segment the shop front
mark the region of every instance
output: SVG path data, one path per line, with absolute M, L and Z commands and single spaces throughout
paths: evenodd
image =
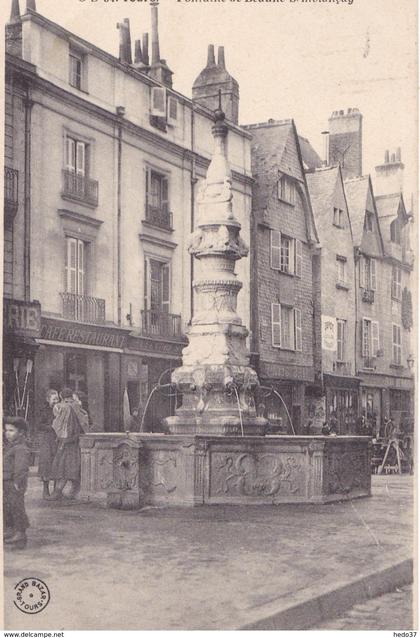
M 4 298 L 3 305 L 3 413 L 9 415 L 18 415 L 27 419 L 31 433 L 33 428 L 34 414 L 34 363 L 38 347 L 36 339 L 40 336 L 41 324 L 41 307 L 38 301 L 28 302 L 8 298 Z
M 407 427 L 406 422 L 414 419 L 414 382 L 413 377 L 396 377 L 389 375 L 380 375 L 380 377 L 371 378 L 366 375 L 361 385 L 361 401 L 362 413 L 367 419 L 371 421 L 376 429 L 377 434 L 382 437 L 385 435 L 385 419 L 392 418 L 397 427 Z
M 329 422 L 333 419 L 336 419 L 338 430 L 337 434 L 342 435 L 354 435 L 358 433 L 359 411 L 359 391 L 360 379 L 356 377 L 347 377 L 324 373 L 324 386 L 326 402 L 326 421 Z
M 75 392 L 82 393 L 89 414 L 91 431 L 121 431 L 122 427 L 122 396 L 124 391 L 122 383 L 122 360 L 129 330 L 114 327 L 89 325 L 43 317 L 41 323 L 40 335 L 37 341 L 39 347 L 35 359 L 35 381 L 34 388 L 36 421 L 40 414 L 45 403 L 46 392 L 50 389 L 60 390 L 64 387 L 71 387 Z

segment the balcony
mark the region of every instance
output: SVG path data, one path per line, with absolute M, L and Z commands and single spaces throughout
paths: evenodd
M 375 290 L 365 289 L 362 292 L 362 301 L 368 303 L 372 304 L 374 303 L 375 295 Z
M 84 295 L 79 295 L 71 293 L 60 293 L 63 304 L 63 318 L 74 321 L 78 321 L 90 324 L 105 324 L 105 300 Z
M 335 374 L 345 376 L 352 376 L 352 367 L 350 362 L 338 361 L 334 361 L 333 364 L 333 370 Z
M 181 316 L 153 310 L 143 310 L 141 313 L 141 333 L 143 336 L 154 337 L 159 337 L 176 338 L 182 336 L 181 325 Z
M 156 227 L 167 230 L 173 230 L 173 217 L 172 213 L 164 209 L 147 206 L 146 211 L 145 221 L 150 224 Z
M 363 360 L 363 367 L 364 369 L 375 370 L 376 368 L 376 359 L 372 357 L 364 357 Z
M 4 166 L 4 203 L 5 221 L 13 221 L 17 211 L 18 205 L 18 171 L 14 169 Z
M 82 175 L 79 175 L 71 171 L 63 170 L 63 183 L 62 196 L 63 198 L 73 200 L 94 207 L 98 206 L 98 182 Z

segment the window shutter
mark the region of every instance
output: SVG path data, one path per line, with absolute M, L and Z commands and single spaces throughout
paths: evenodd
M 85 176 L 86 172 L 85 170 L 86 166 L 86 145 L 82 142 L 76 142 L 76 172 L 78 175 Z
M 271 268 L 279 270 L 281 261 L 280 262 L 281 242 L 281 235 L 279 231 L 271 230 L 270 233 L 270 239 L 271 245 L 270 254 Z
M 361 323 L 361 337 L 362 353 L 361 353 L 363 357 L 370 357 L 370 346 L 371 348 L 370 339 L 370 329 L 369 331 L 370 323 L 367 319 L 363 319 Z
M 301 350 L 302 352 L 302 333 L 301 314 L 301 310 L 299 309 L 294 309 L 294 313 L 295 335 L 295 350 L 300 352 Z
M 295 242 L 293 239 L 289 239 L 288 242 L 289 249 L 289 253 L 288 272 L 292 274 L 296 273 L 295 272 Z
M 149 168 L 145 168 L 145 210 L 146 220 L 148 217 L 149 202 L 150 184 L 151 172 Z
M 380 348 L 379 331 L 379 323 L 376 321 L 372 321 L 371 325 L 372 327 L 372 356 L 375 357 L 377 356 L 377 353 Z
M 75 163 L 75 142 L 71 137 L 66 137 L 66 168 L 68 171 L 75 172 L 76 168 Z
M 66 242 L 66 290 L 68 293 L 77 294 L 77 239 L 67 237 Z
M 164 177 L 163 177 L 161 181 L 161 196 L 162 212 L 166 213 L 167 215 L 169 212 L 168 191 L 168 178 Z
M 371 290 L 376 290 L 376 260 L 374 259 L 370 259 L 370 286 Z
M 151 95 L 151 113 L 153 116 L 166 118 L 166 89 L 162 87 L 153 87 Z
M 280 304 L 273 303 L 271 304 L 272 322 L 272 346 L 281 346 L 281 308 Z
M 169 264 L 165 262 L 161 267 L 162 294 L 162 312 L 169 314 L 170 298 L 170 277 Z
M 173 97 L 169 95 L 168 102 L 168 124 L 175 126 L 177 123 L 178 104 L 177 100 Z
M 302 243 L 301 241 L 296 239 L 295 242 L 295 274 L 298 278 L 302 276 Z
M 85 295 L 85 245 L 83 241 L 79 240 L 77 242 L 77 294 L 81 295 Z
M 397 286 L 396 281 L 396 269 L 394 266 L 392 269 L 392 273 L 391 292 L 391 296 L 394 298 L 396 298 L 397 294 L 397 289 L 396 291 Z
M 147 311 L 150 307 L 149 293 L 150 289 L 149 282 L 149 267 L 148 258 L 145 258 L 144 261 L 144 310 Z

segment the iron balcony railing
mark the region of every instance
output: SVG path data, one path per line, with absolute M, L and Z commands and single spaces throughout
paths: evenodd
M 362 301 L 372 304 L 374 301 L 375 295 L 374 290 L 366 289 L 364 289 L 362 293 Z
M 157 227 L 169 230 L 173 230 L 173 217 L 172 213 L 164 209 L 160 208 L 156 208 L 149 205 L 146 209 L 145 221 Z
M 91 206 L 98 206 L 98 182 L 82 175 L 80 175 L 68 170 L 63 170 L 63 185 L 62 196 L 71 199 L 85 203 Z
M 18 170 L 7 167 L 4 167 L 4 200 L 5 210 L 6 214 L 10 214 L 14 215 L 16 213 L 18 206 Z
M 182 336 L 181 325 L 181 316 L 154 310 L 143 310 L 141 313 L 141 332 L 143 336 L 162 337 L 167 337 L 172 338 Z
M 335 361 L 333 364 L 333 370 L 336 374 L 346 376 L 350 376 L 352 372 L 352 370 L 351 363 L 342 361 Z
M 371 357 L 364 357 L 363 360 L 363 367 L 366 369 L 372 369 L 372 370 L 376 368 L 376 366 L 375 362 L 376 362 L 375 358 Z
M 63 304 L 63 318 L 71 320 L 94 324 L 105 324 L 105 300 L 85 295 L 79 295 L 65 292 L 60 294 Z

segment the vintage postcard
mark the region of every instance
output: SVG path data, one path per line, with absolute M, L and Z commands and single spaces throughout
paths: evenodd
M 387 630 L 408 638 L 418 630 L 415 527 L 418 215 L 417 34 L 418 7 L 415 0 L 1 0 L 5 34 L 3 100 L 4 109 L 3 326 L 3 508 L 4 630 L 22 638 L 59 637 L 72 630 Z

